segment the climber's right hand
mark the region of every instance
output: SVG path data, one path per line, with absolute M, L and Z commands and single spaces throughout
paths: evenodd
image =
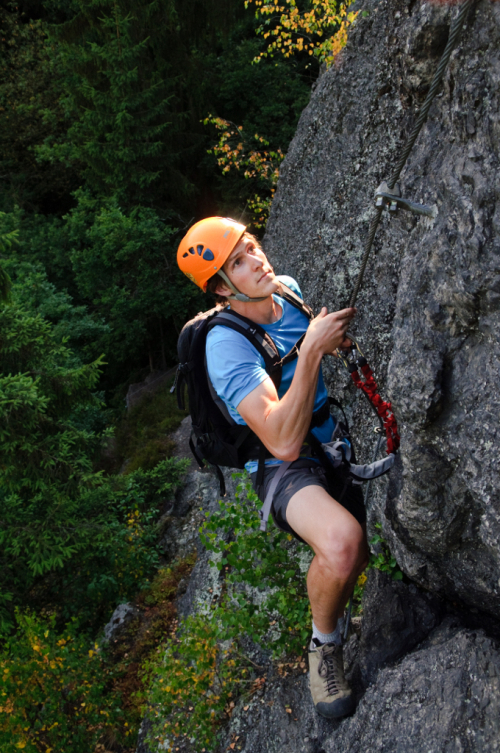
M 344 349 L 348 348 L 352 343 L 346 336 L 347 331 L 357 312 L 356 308 L 347 308 L 336 312 L 328 313 L 327 308 L 323 307 L 318 315 L 310 322 L 302 348 L 303 347 L 321 350 L 321 355 L 333 353 L 337 348 Z

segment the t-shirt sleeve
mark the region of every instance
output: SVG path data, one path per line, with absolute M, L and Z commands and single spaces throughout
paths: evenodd
M 207 337 L 206 350 L 208 372 L 214 388 L 218 395 L 224 402 L 235 410 L 241 401 L 269 377 L 264 367 L 264 361 L 257 351 L 243 335 L 222 326 L 218 326 L 210 331 Z

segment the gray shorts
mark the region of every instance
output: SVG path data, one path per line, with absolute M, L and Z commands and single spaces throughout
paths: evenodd
M 323 467 L 313 460 L 305 459 L 299 459 L 293 463 L 286 474 L 279 482 L 273 498 L 271 513 L 275 524 L 282 530 L 291 534 L 301 541 L 301 537 L 288 525 L 286 518 L 286 512 L 289 501 L 296 492 L 309 486 L 319 486 L 323 488 L 337 501 L 341 504 L 362 524 L 366 521 L 366 512 L 364 506 L 362 488 L 358 485 L 353 485 L 345 476 L 341 469 L 335 469 L 327 476 Z M 259 495 L 262 501 L 264 500 L 271 481 L 280 466 L 266 466 L 264 473 L 264 481 Z M 255 490 L 259 493 L 256 487 L 257 472 L 251 474 L 251 480 Z

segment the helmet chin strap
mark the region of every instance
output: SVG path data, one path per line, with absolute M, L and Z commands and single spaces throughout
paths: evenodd
M 227 296 L 228 300 L 236 300 L 242 302 L 259 302 L 267 299 L 269 296 L 262 297 L 252 298 L 238 291 L 238 290 L 233 284 L 223 270 L 218 270 L 218 274 L 224 281 L 229 288 L 233 292 L 233 296 Z

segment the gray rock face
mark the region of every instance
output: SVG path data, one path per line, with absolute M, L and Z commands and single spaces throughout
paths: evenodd
M 141 402 L 145 398 L 152 395 L 160 389 L 167 381 L 173 377 L 176 371 L 176 366 L 166 371 L 155 371 L 148 375 L 144 381 L 139 383 L 131 384 L 128 389 L 125 400 L 126 405 L 128 410 Z
M 414 586 L 394 581 L 384 573 L 371 571 L 364 595 L 361 638 L 354 634 L 345 647 L 346 675 L 359 701 L 358 706 L 352 718 L 330 723 L 317 715 L 311 701 L 307 675 L 296 671 L 287 677 L 279 677 L 270 668 L 266 684 L 251 702 L 241 701 L 235 710 L 226 737 L 218 750 L 223 751 L 238 736 L 244 753 L 276 753 L 285 749 L 291 753 L 371 753 L 376 750 L 386 753 L 446 753 L 495 751 L 500 749 L 500 653 L 497 643 L 479 630 L 466 630 L 454 615 L 443 617 L 443 604 Z
M 192 426 L 191 417 L 187 416 L 181 423 L 179 427 L 171 436 L 176 446 L 172 456 L 189 460 L 189 464 L 188 468 L 192 470 L 198 466 L 194 459 L 189 446 L 189 440 Z
M 139 616 L 140 612 L 132 603 L 121 603 L 114 611 L 110 620 L 104 628 L 104 637 L 106 641 L 114 640 L 121 632 L 125 626 L 129 624 L 133 619 Z
M 492 636 L 500 613 L 500 524 L 498 431 L 500 406 L 497 390 L 500 320 L 500 3 L 480 0 L 468 17 L 463 37 L 453 55 L 440 92 L 400 179 L 402 196 L 437 208 L 437 216 L 431 220 L 405 213 L 381 221 L 358 304 L 355 333 L 375 371 L 382 395 L 393 402 L 402 432 L 401 453 L 389 477 L 375 482 L 368 523 L 378 520 L 402 569 L 413 583 L 397 582 L 372 571 L 365 592 L 360 635 L 352 635 L 345 649 L 347 675 L 359 702 L 353 717 L 331 724 L 314 713 L 306 674 L 299 666 L 282 677 L 264 654 L 258 661 L 267 680 L 252 697 L 238 700 L 217 751 L 239 750 L 243 753 L 408 753 L 480 753 L 500 750 L 500 649 Z M 340 63 L 320 77 L 284 162 L 264 244 L 277 271 L 296 277 L 309 304 L 339 309 L 347 305 L 358 273 L 375 190 L 388 177 L 423 101 L 458 8 L 403 0 L 365 0 Z M 169 514 L 163 546 L 169 558 L 197 539 L 187 520 L 197 525 L 197 508 L 213 509 L 218 494 L 214 480 L 194 472 Z M 359 462 L 367 462 L 373 453 L 373 415 L 342 368 L 333 358 L 324 368 L 332 393 L 342 399 L 359 440 Z M 190 584 L 179 602 L 180 615 L 205 609 L 223 586 L 201 550 Z M 189 741 L 179 744 L 179 753 L 192 753 Z M 148 751 L 142 735 L 138 750 Z
M 435 220 L 404 214 L 381 220 L 358 305 L 355 333 L 374 368 L 383 396 L 393 402 L 402 432 L 401 461 L 387 486 L 378 482 L 371 519 L 378 518 L 402 569 L 415 581 L 429 589 L 500 616 L 500 517 L 498 431 L 500 411 L 497 383 L 500 360 L 500 105 L 500 4 L 482 0 L 468 16 L 462 39 L 452 56 L 444 81 L 401 177 L 402 196 L 438 208 Z M 338 310 L 347 304 L 356 278 L 376 187 L 388 177 L 426 93 L 448 35 L 449 23 L 459 9 L 403 0 L 366 1 L 339 64 L 321 76 L 285 159 L 264 245 L 278 271 L 296 276 L 309 303 Z M 349 407 L 361 445 L 361 457 L 369 460 L 373 419 L 339 365 L 326 366 L 330 386 Z
M 444 615 L 444 606 L 440 600 L 419 590 L 413 585 L 409 586 L 401 582 L 394 581 L 386 574 L 377 570 L 370 570 L 363 601 L 360 647 L 356 652 L 356 676 L 359 672 L 361 686 L 365 687 L 373 682 L 380 667 L 393 663 L 414 649 L 440 622 Z
M 496 751 L 500 749 L 500 654 L 492 641 L 481 632 L 469 632 L 445 622 L 421 649 L 408 656 L 395 668 L 382 670 L 379 674 L 376 684 L 368 689 L 352 718 L 344 721 L 323 745 L 325 753 L 334 753 L 347 750 L 351 753 L 365 753 L 375 751 L 386 753 L 462 753 L 466 751 Z

